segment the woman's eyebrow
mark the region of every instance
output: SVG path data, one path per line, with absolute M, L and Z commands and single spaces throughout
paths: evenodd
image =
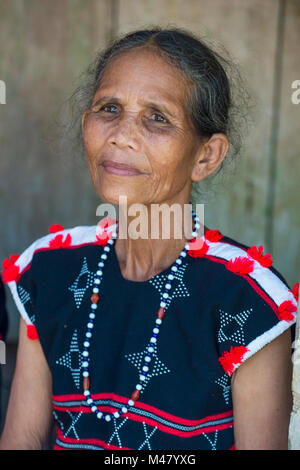
M 157 103 L 153 101 L 149 101 L 143 100 L 145 101 L 140 101 L 141 104 L 150 107 L 155 110 L 167 114 L 173 118 L 177 117 L 169 110 L 168 106 L 161 102 Z M 104 102 L 108 102 L 112 103 L 121 104 L 121 100 L 119 98 L 107 95 L 100 98 L 92 105 L 96 106 Z
M 166 114 L 167 114 L 173 118 L 175 118 L 175 115 L 170 111 L 168 106 L 161 102 L 159 104 L 152 101 L 143 101 L 142 104 L 148 106 L 157 111 L 160 111 Z
M 120 104 L 120 100 L 118 98 L 110 96 L 104 96 L 96 100 L 96 102 L 91 105 L 93 106 L 97 106 L 97 105 L 102 103 L 108 101 L 111 103 L 115 103 Z

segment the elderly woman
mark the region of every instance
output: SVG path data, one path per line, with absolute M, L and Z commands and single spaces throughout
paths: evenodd
M 296 293 L 273 267 L 271 256 L 263 253 L 263 247 L 245 246 L 215 229 L 204 226 L 193 211 L 186 215 L 183 208 L 190 203 L 192 184 L 201 181 L 220 167 L 229 149 L 230 84 L 219 57 L 206 44 L 187 32 L 179 29 L 165 30 L 158 28 L 133 32 L 114 42 L 96 61 L 89 105 L 82 115 L 82 135 L 92 183 L 101 201 L 118 206 L 121 196 L 126 197 L 127 207 L 139 202 L 146 210 L 149 233 L 153 224 L 151 213 L 154 205 L 179 206 L 192 231 L 176 239 L 170 222 L 170 238 L 162 237 L 165 227 L 159 222 L 159 237 L 120 237 L 119 220 L 131 223 L 134 216 L 119 205 L 119 219 L 107 217 L 95 226 L 79 226 L 69 229 L 52 224 L 48 234 L 36 240 L 20 256 L 12 255 L 3 262 L 3 278 L 10 288 L 21 315 L 17 362 L 1 445 L 3 449 L 40 449 L 46 447 L 54 423 L 56 427 L 55 449 L 286 449 L 291 405 L 291 326 L 295 324 Z

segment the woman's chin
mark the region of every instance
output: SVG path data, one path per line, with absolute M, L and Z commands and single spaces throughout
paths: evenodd
M 108 188 L 104 188 L 101 184 L 101 188 L 97 187 L 95 187 L 97 193 L 100 199 L 103 203 L 106 203 L 114 205 L 118 205 L 124 203 L 128 205 L 138 202 L 138 199 L 133 197 L 132 191 L 120 190 L 120 188 L 114 188 L 111 186 Z
M 128 182 L 122 184 L 121 177 L 119 181 L 108 178 L 101 177 L 93 180 L 93 185 L 96 192 L 101 200 L 106 203 L 115 204 L 120 204 L 125 203 L 129 205 L 134 203 L 141 202 L 144 200 L 145 190 L 145 185 L 137 184 L 136 186 L 133 182 Z

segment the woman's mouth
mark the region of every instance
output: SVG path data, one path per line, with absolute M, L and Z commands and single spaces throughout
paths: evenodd
M 105 160 L 101 164 L 104 168 L 106 172 L 117 175 L 122 176 L 134 176 L 144 174 L 139 171 L 133 167 L 130 166 L 122 163 Z

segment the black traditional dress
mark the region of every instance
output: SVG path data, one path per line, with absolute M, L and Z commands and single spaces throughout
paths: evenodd
M 21 315 L 27 324 L 29 337 L 39 339 L 52 375 L 53 385 L 53 413 L 57 426 L 55 449 L 142 449 L 146 450 L 169 449 L 203 449 L 214 450 L 234 448 L 234 421 L 231 391 L 231 374 L 242 363 L 294 324 L 297 305 L 296 285 L 292 291 L 284 279 L 273 267 L 270 255 L 264 255 L 261 247 L 248 247 L 222 234 L 217 230 L 206 230 L 202 238 L 203 244 L 200 250 L 190 251 L 176 272 L 169 297 L 166 302 L 165 313 L 146 379 L 139 397 L 126 413 L 109 421 L 99 420 L 88 404 L 83 393 L 82 362 L 83 343 L 90 310 L 93 283 L 104 246 L 97 234 L 97 226 L 79 226 L 70 229 L 56 228 L 30 245 L 19 257 L 13 256 L 5 262 L 4 279 L 8 284 Z M 169 268 L 143 282 L 130 281 L 122 275 L 113 245 L 105 264 L 103 277 L 99 290 L 99 302 L 90 349 L 90 388 L 93 400 L 103 413 L 116 411 L 129 400 L 138 383 L 143 358 L 147 349 Z

